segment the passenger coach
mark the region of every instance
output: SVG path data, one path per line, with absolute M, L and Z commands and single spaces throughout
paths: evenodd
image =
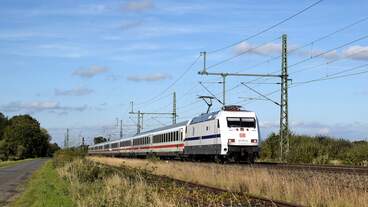
M 168 157 L 182 159 L 214 159 L 220 161 L 246 161 L 253 162 L 258 155 L 259 149 L 259 127 L 257 118 L 255 113 L 250 111 L 241 110 L 239 106 L 225 106 L 222 110 L 198 116 L 190 120 L 176 124 L 145 132 L 129 138 L 97 144 L 89 147 L 88 154 L 147 157 L 147 156 Z

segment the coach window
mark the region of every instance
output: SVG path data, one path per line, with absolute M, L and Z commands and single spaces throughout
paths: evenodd
M 206 131 L 210 130 L 209 129 L 208 125 L 207 127 L 206 125 Z
M 193 137 L 195 133 L 195 128 L 193 126 L 192 135 Z

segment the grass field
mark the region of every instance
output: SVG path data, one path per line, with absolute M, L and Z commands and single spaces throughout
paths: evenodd
M 25 162 L 33 159 L 24 159 L 24 160 L 8 161 L 0 161 L 0 168 L 14 165 L 20 163 Z
M 68 188 L 68 184 L 60 178 L 56 170 L 53 166 L 51 161 L 47 161 L 40 169 L 35 172 L 25 186 L 24 185 L 25 191 L 9 206 L 14 207 L 70 207 L 74 206 L 69 193 Z
M 123 165 L 142 169 L 146 169 L 158 175 L 164 175 L 183 180 L 230 190 L 240 192 L 245 192 L 269 198 L 297 203 L 308 206 L 368 206 L 368 194 L 367 190 L 368 180 L 368 176 L 346 175 L 337 175 L 304 171 L 298 171 L 267 169 L 247 167 L 232 165 L 225 165 L 200 163 L 142 160 L 144 159 L 129 159 L 98 157 L 88 157 L 93 161 L 115 166 L 121 166 Z

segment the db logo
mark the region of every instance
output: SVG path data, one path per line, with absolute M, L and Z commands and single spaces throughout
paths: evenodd
M 240 137 L 245 138 L 246 136 L 246 134 L 244 133 L 240 133 Z

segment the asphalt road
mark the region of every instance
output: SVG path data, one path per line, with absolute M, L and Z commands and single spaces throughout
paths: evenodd
M 26 161 L 12 166 L 0 168 L 0 206 L 4 205 L 8 202 L 10 198 L 20 192 L 18 186 L 22 184 L 31 176 L 33 172 L 39 168 L 47 159 L 36 159 L 34 160 Z

